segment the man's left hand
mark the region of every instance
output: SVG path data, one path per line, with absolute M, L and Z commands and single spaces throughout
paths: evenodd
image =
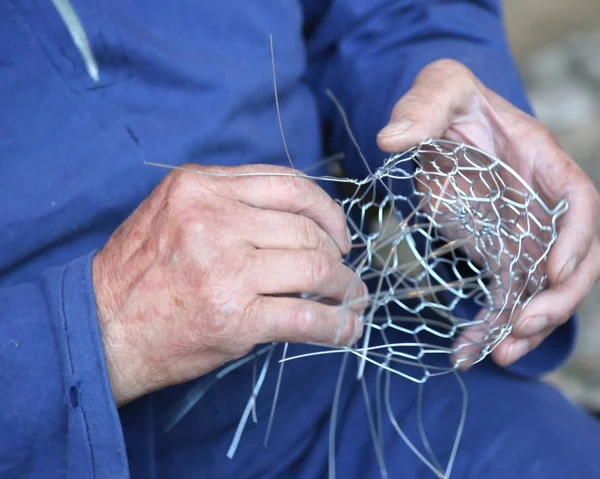
M 558 236 L 549 254 L 546 269 L 550 284 L 548 289 L 537 295 L 523 310 L 517 319 L 510 335 L 494 349 L 492 356 L 499 365 L 508 366 L 542 343 L 551 332 L 570 318 L 600 278 L 600 242 L 596 233 L 600 209 L 600 198 L 594 184 L 561 147 L 552 135 L 540 122 L 517 108 L 483 85 L 468 68 L 453 60 L 439 60 L 425 67 L 417 77 L 411 89 L 395 104 L 389 124 L 377 135 L 378 146 L 385 152 L 401 152 L 429 138 L 442 138 L 472 145 L 501 159 L 515 170 L 537 193 L 545 203 L 552 206 L 563 200 L 568 200 L 569 208 L 558 223 Z

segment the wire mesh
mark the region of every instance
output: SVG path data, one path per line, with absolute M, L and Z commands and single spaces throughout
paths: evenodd
M 506 163 L 474 147 L 445 140 L 431 139 L 404 153 L 393 156 L 357 188 L 354 195 L 341 201 L 352 231 L 353 249 L 345 261 L 356 273 L 357 277 L 371 286 L 363 321 L 366 327 L 360 346 L 348 349 L 362 358 L 359 377 L 366 361 L 388 368 L 413 381 L 421 382 L 432 376 L 453 370 L 465 363 L 471 364 L 482 360 L 509 334 L 520 311 L 547 285 L 546 258 L 557 237 L 557 220 L 567 207 L 566 201 L 551 209 Z M 413 335 L 413 342 L 390 343 L 385 336 L 392 329 Z M 429 363 L 428 358 L 439 353 L 451 358 L 446 367 Z M 482 310 L 475 318 L 463 315 L 468 308 L 460 308 L 467 301 Z M 453 339 L 448 347 L 428 343 L 425 337 Z M 372 334 L 382 335 L 384 345 L 370 347 Z M 419 367 L 410 374 L 393 364 L 411 364 Z M 398 186 L 408 180 L 414 187 Z M 410 191 L 407 196 L 396 191 Z

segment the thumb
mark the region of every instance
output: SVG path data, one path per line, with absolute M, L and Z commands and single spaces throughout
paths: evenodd
M 476 101 L 479 83 L 473 73 L 465 66 L 453 60 L 443 59 L 434 62 L 425 67 L 416 78 L 411 89 L 397 102 L 393 109 L 388 125 L 381 130 L 377 137 L 378 146 L 385 152 L 401 152 L 429 138 L 442 137 L 454 120 L 469 113 L 476 108 Z

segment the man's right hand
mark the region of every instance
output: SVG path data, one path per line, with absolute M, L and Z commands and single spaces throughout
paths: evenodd
M 201 376 L 230 360 L 243 356 L 258 344 L 270 342 L 306 342 L 343 345 L 353 343 L 362 333 L 360 314 L 366 305 L 366 287 L 351 270 L 342 264 L 341 257 L 351 248 L 343 211 L 316 183 L 299 177 L 260 175 L 269 172 L 293 174 L 293 170 L 268 166 L 250 166 L 230 168 L 185 166 L 200 173 L 232 174 L 249 173 L 255 176 L 209 176 L 173 170 L 117 230 L 94 259 L 92 269 L 97 308 L 114 398 L 120 406 L 146 393 Z M 324 298 L 321 302 L 300 297 L 303 293 Z M 336 305 L 349 304 L 348 309 Z

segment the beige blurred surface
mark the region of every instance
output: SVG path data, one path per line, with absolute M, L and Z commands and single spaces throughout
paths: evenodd
M 527 85 L 533 106 L 539 119 L 551 129 L 565 148 L 586 171 L 600 190 L 600 0 L 505 0 L 505 16 L 512 47 Z M 568 396 L 589 408 L 600 412 L 600 287 L 599 285 L 580 308 L 581 332 L 575 354 L 565 367 L 550 377 Z
M 525 60 L 528 55 L 545 46 L 575 32 L 594 32 L 600 25 L 600 0 L 504 0 L 504 7 L 508 30 L 516 57 L 521 62 Z

